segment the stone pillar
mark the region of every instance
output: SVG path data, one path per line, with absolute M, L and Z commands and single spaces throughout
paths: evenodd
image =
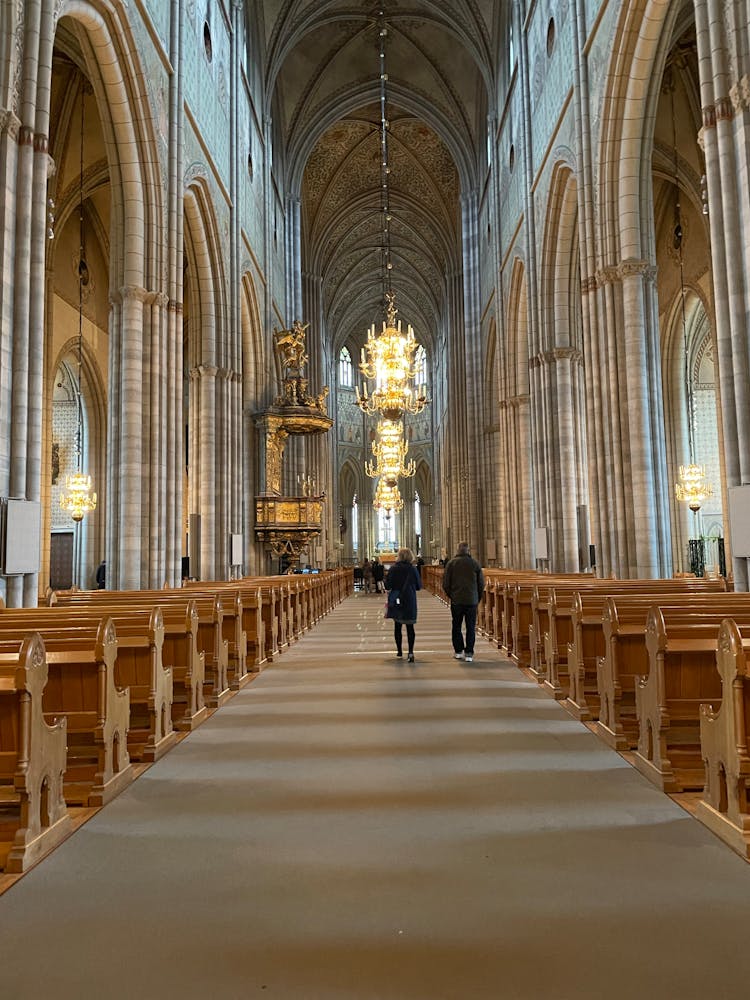
M 190 460 L 194 502 L 191 512 L 199 514 L 201 538 L 200 554 L 201 558 L 200 575 L 202 579 L 211 580 L 215 579 L 217 483 L 217 463 L 216 459 L 217 435 L 216 421 L 217 367 L 210 365 L 199 365 L 190 372 L 191 384 L 191 453 Z
M 750 483 L 750 335 L 750 276 L 746 267 L 750 252 L 750 26 L 743 5 L 722 4 L 715 0 L 695 0 L 695 8 L 703 125 L 699 136 L 705 155 L 708 196 L 718 365 L 727 487 Z M 750 580 L 750 562 L 745 558 L 732 558 L 735 590 L 747 590 Z
M 482 478 L 478 468 L 482 452 L 481 435 L 483 427 L 483 401 L 485 382 L 482 376 L 481 339 L 481 303 L 479 253 L 479 197 L 475 190 L 461 198 L 463 249 L 463 363 L 455 373 L 462 386 L 462 404 L 464 408 L 464 442 L 465 448 L 462 472 L 469 488 L 465 492 L 465 539 L 481 560 L 485 540 L 480 537 L 482 522 L 479 500 Z M 466 386 L 472 386 L 471 392 L 467 393 Z

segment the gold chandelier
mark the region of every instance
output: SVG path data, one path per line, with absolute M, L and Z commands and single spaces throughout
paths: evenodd
M 382 332 L 376 336 L 374 324 L 369 330 L 367 342 L 362 349 L 360 370 L 366 378 L 375 381 L 375 386 L 370 393 L 365 382 L 362 392 L 357 386 L 357 402 L 362 411 L 368 414 L 380 413 L 385 420 L 397 421 L 406 413 L 417 414 L 423 410 L 426 403 L 426 397 L 423 390 L 415 392 L 409 384 L 416 374 L 415 356 L 418 346 L 411 325 L 407 327 L 406 335 L 402 332 L 401 321 L 396 319 L 395 294 L 390 291 L 385 294 L 387 320 L 383 322 Z
M 92 477 L 82 471 L 83 435 L 82 366 L 83 285 L 88 279 L 88 268 L 85 258 L 84 229 L 84 199 L 83 182 L 84 160 L 84 102 L 85 82 L 82 78 L 81 85 L 80 131 L 79 230 L 78 281 L 78 333 L 77 384 L 75 388 L 78 419 L 75 450 L 77 471 L 66 476 L 66 492 L 60 497 L 60 505 L 63 510 L 68 511 L 75 522 L 81 522 L 85 514 L 96 510 L 97 494 L 92 492 Z
M 381 420 L 378 426 L 377 439 L 372 442 L 372 451 L 376 461 L 366 463 L 365 468 L 366 474 L 372 478 L 381 477 L 387 486 L 396 486 L 399 477 L 410 478 L 416 474 L 416 463 L 412 460 L 406 463 L 406 456 L 408 449 L 408 445 L 403 436 L 403 425 L 399 422 L 387 420 Z
M 390 172 L 388 146 L 389 124 L 387 114 L 385 43 L 388 33 L 385 21 L 385 11 L 381 8 L 379 12 L 380 105 L 381 109 L 380 139 L 381 143 L 381 215 L 383 229 L 381 259 L 385 317 L 381 332 L 376 335 L 375 324 L 370 328 L 365 346 L 362 350 L 360 370 L 367 380 L 374 380 L 374 388 L 370 392 L 365 381 L 362 391 L 357 387 L 357 403 L 365 414 L 378 414 L 390 421 L 399 420 L 406 413 L 416 414 L 422 411 L 427 400 L 423 390 L 415 392 L 410 383 L 416 375 L 415 354 L 418 348 L 412 327 L 407 325 L 406 334 L 402 330 L 401 321 L 396 319 L 395 295 L 391 283 L 392 276 L 389 181 Z
M 92 477 L 79 470 L 65 477 L 67 493 L 61 497 L 60 504 L 62 509 L 70 512 L 72 519 L 76 522 L 82 521 L 84 515 L 96 509 L 97 501 L 96 493 L 92 493 Z
M 403 509 L 404 503 L 397 485 L 390 486 L 385 483 L 383 479 L 380 479 L 377 485 L 373 505 L 375 509 L 382 509 L 386 511 L 387 516 L 393 511 L 397 512 Z
M 694 464 L 679 466 L 679 481 L 675 485 L 675 494 L 678 501 L 687 503 L 690 510 L 697 513 L 705 500 L 711 497 L 713 492 L 712 485 L 707 479 L 705 466 Z

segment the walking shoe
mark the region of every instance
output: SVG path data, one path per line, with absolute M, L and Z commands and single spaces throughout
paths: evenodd
M 459 660 L 464 660 L 465 656 L 464 652 L 456 652 L 458 653 L 454 653 L 454 659 Z
M 396 656 L 398 658 L 402 658 L 402 653 L 401 651 L 397 651 Z
M 414 655 L 413 653 L 409 653 L 407 659 L 409 663 L 414 663 Z
M 467 654 L 466 656 L 465 654 L 465 661 L 468 662 L 473 662 L 473 655 L 471 655 Z

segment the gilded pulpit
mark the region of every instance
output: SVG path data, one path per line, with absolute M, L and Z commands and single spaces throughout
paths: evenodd
M 261 432 L 261 469 L 262 491 L 256 498 L 256 537 L 269 545 L 274 555 L 286 558 L 292 566 L 298 562 L 301 553 L 312 539 L 320 535 L 323 525 L 323 507 L 325 495 L 318 492 L 312 479 L 308 476 L 303 481 L 298 477 L 297 496 L 281 496 L 284 450 L 288 436 L 309 436 L 327 433 L 334 422 L 328 415 L 326 406 L 327 386 L 318 394 L 310 393 L 304 370 L 308 359 L 305 342 L 307 325 L 295 321 L 290 330 L 273 330 L 274 343 L 282 371 L 281 391 L 270 408 L 256 416 L 256 425 Z

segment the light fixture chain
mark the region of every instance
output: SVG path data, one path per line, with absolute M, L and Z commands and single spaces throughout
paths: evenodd
M 387 93 L 386 40 L 388 33 L 385 17 L 385 9 L 379 10 L 379 34 L 381 133 L 381 203 L 383 234 L 383 272 L 382 279 L 384 304 L 386 299 L 386 293 L 392 293 L 392 272 L 390 224 L 391 220 L 389 174 L 390 176 L 387 105 Z
M 674 70 L 670 66 L 668 83 L 670 96 L 673 149 L 673 164 L 676 199 L 675 206 L 676 223 L 675 230 L 675 240 L 678 258 L 680 285 L 680 299 L 684 354 L 684 371 L 688 424 L 688 445 L 690 464 L 695 464 L 694 425 L 694 401 L 690 372 L 688 335 L 686 313 L 686 302 L 683 253 L 682 246 L 684 233 L 682 224 L 678 158 L 674 96 L 675 89 Z

